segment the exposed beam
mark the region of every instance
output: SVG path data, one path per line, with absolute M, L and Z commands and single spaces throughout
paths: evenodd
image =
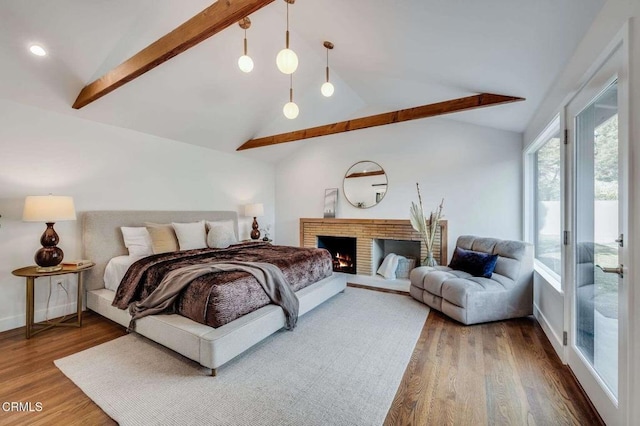
M 73 109 L 79 109 L 98 99 L 183 52 L 203 41 L 269 4 L 275 0 L 219 0 L 169 33 L 165 35 L 98 79 L 83 88 L 73 105 Z
M 251 139 L 239 147 L 237 151 L 245 150 L 295 141 L 373 127 L 430 117 L 479 108 L 525 100 L 524 98 L 485 93 L 412 108 L 370 116 L 320 126 L 261 138 Z

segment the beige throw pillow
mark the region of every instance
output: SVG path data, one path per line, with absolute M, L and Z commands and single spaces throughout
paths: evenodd
M 167 224 L 145 223 L 145 226 L 149 232 L 152 242 L 153 253 L 156 254 L 177 251 L 179 249 L 177 237 L 173 227 L 171 224 Z

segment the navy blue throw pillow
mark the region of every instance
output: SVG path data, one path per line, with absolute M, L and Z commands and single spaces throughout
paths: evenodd
M 454 254 L 449 267 L 455 270 L 460 270 L 468 273 L 474 276 L 480 277 L 491 278 L 491 277 L 496 265 L 498 256 L 497 254 L 493 255 L 486 253 L 463 249 L 458 247 L 456 247 Z

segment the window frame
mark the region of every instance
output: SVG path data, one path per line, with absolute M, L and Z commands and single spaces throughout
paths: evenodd
M 564 146 L 564 136 L 561 125 L 561 118 L 559 113 L 550 121 L 544 129 L 524 151 L 524 177 L 523 181 L 524 189 L 524 239 L 535 246 L 538 237 L 537 232 L 537 220 L 538 208 L 536 200 L 537 194 L 537 153 L 546 143 L 556 135 L 560 134 L 560 221 L 561 255 L 560 264 L 563 269 L 566 254 L 562 242 L 563 231 L 565 227 L 565 205 L 566 161 Z M 545 280 L 559 292 L 563 293 L 564 287 L 561 273 L 559 274 L 539 260 L 534 253 L 534 269 L 543 276 Z

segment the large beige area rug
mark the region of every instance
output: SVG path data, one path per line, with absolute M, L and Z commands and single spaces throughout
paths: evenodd
M 294 331 L 280 331 L 220 368 L 217 377 L 208 376 L 209 370 L 139 335 L 128 335 L 56 361 L 57 367 L 77 385 L 111 417 L 122 425 L 379 425 L 383 423 L 428 314 L 428 308 L 411 297 L 348 287 L 344 294 L 339 294 L 299 319 L 298 326 Z

